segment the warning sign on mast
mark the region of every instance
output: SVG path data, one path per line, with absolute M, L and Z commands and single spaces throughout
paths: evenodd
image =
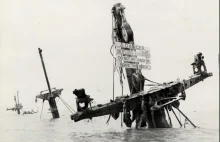
M 150 70 L 151 68 L 150 51 L 151 50 L 147 47 L 136 45 L 124 43 L 119 42 L 115 42 L 115 44 L 114 44 L 116 48 L 115 52 L 116 58 L 116 65 L 117 67 L 132 68 L 146 69 Z

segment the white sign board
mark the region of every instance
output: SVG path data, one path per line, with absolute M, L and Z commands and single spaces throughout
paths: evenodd
M 115 42 L 116 50 L 115 49 L 116 61 L 116 65 L 117 67 L 132 68 L 146 69 L 150 70 L 151 68 L 150 62 L 151 64 L 150 57 L 150 49 L 147 47 L 130 44 L 118 42 Z
M 131 50 L 144 50 L 149 51 L 151 50 L 147 47 L 136 45 L 125 43 L 119 42 L 115 42 L 114 44 L 116 47 L 127 48 Z
M 116 55 L 120 54 L 123 55 L 123 54 L 129 56 L 141 56 L 146 58 L 150 58 L 150 54 L 149 51 L 143 50 L 135 50 L 121 49 L 117 47 L 116 48 Z
M 151 68 L 151 66 L 149 65 L 137 64 L 129 63 L 123 62 L 125 63 L 121 62 L 117 62 L 116 60 L 116 66 L 118 67 L 131 68 L 138 69 L 136 68 L 141 69 L 146 69 L 150 70 Z

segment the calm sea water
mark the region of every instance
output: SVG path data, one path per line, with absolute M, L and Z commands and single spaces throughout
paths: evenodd
M 57 119 L 51 119 L 51 114 L 47 113 L 43 115 L 40 120 L 39 113 L 31 115 L 18 115 L 14 112 L 9 111 L 5 111 L 1 113 L 0 120 L 0 142 L 67 142 L 101 142 L 113 142 L 136 141 L 140 142 L 144 141 L 155 142 L 209 142 L 215 142 L 219 141 L 219 116 L 218 112 L 213 112 L 209 111 L 205 112 L 188 112 L 187 115 L 199 128 L 194 128 L 190 125 L 187 125 L 186 128 L 180 128 L 178 123 L 175 118 L 171 115 L 173 122 L 174 128 L 166 129 L 143 129 L 137 130 L 133 128 L 129 129 L 124 126 L 121 127 L 120 119 L 116 120 L 110 119 L 109 126 L 106 123 L 108 116 L 98 118 L 94 118 L 92 121 L 84 120 L 76 123 L 70 119 L 70 115 L 67 111 L 65 114 L 61 114 L 61 118 Z M 181 121 L 184 121 L 183 117 L 181 117 Z

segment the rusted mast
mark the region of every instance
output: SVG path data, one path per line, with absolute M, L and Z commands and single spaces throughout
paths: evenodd
M 131 27 L 127 21 L 125 17 L 125 15 L 124 11 L 125 7 L 120 3 L 118 3 L 114 5 L 112 9 L 113 23 L 113 34 L 112 36 L 113 40 L 113 44 L 115 44 L 115 42 L 119 42 L 129 44 L 134 45 L 134 36 L 133 31 Z M 125 68 L 126 73 L 127 77 L 128 84 L 129 86 L 130 94 L 132 94 L 143 91 L 145 89 L 141 87 L 143 84 L 144 86 L 144 80 L 139 81 L 139 82 L 143 81 L 140 86 L 140 87 L 141 88 L 135 91 L 134 91 L 132 82 L 133 82 L 132 76 L 136 71 L 137 73 L 137 69 L 133 68 Z M 163 109 L 161 110 L 155 111 L 154 115 L 151 118 L 150 115 L 152 114 L 150 114 L 146 117 L 149 117 L 148 120 L 155 119 L 153 118 L 157 117 L 157 119 L 155 123 L 158 123 L 158 127 L 164 128 L 167 127 L 167 121 L 164 114 L 165 114 Z M 145 127 L 146 123 L 144 120 L 145 119 L 140 119 L 140 111 L 146 112 L 144 108 L 143 108 L 139 105 L 133 112 L 134 115 L 136 120 L 136 127 L 139 122 L 139 120 L 143 121 L 140 124 Z M 129 118 L 124 121 L 127 126 L 129 127 L 131 126 L 130 122 L 129 117 L 125 117 L 125 118 Z M 146 106 L 146 100 L 142 100 L 143 104 L 142 106 Z M 122 49 L 129 50 L 131 49 L 124 48 Z M 117 119 L 117 117 L 112 117 L 115 119 Z M 122 71 L 122 69 L 124 67 L 120 67 Z M 129 115 L 129 113 L 128 113 L 124 115 Z M 139 73 L 143 76 L 141 72 Z M 161 124 L 159 127 L 159 123 Z M 147 108 L 148 110 L 150 109 L 148 108 Z
M 51 89 L 49 81 L 46 70 L 43 59 L 42 53 L 42 49 L 38 48 L 40 57 L 41 59 L 42 65 L 44 72 L 48 88 L 49 92 L 49 96 L 48 98 L 44 98 L 43 101 L 46 99 L 48 99 L 51 111 L 53 118 L 58 118 L 60 117 L 59 114 L 56 104 L 55 97 L 54 98 L 52 92 L 51 94 Z

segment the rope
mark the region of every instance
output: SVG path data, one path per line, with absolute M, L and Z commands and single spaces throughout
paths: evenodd
M 113 101 L 114 99 L 114 79 L 115 77 L 114 78 L 115 66 L 116 63 L 113 57 Z
M 121 68 L 120 75 L 120 80 L 122 91 L 122 97 L 123 95 L 123 81 L 122 76 L 123 72 L 123 68 Z M 121 112 L 121 127 L 123 127 L 123 114 Z
M 163 85 L 160 83 L 158 83 L 150 80 L 145 77 L 144 78 L 144 79 L 150 82 L 160 85 Z
M 120 68 L 120 73 L 118 70 L 116 66 L 116 57 L 115 59 L 113 52 L 112 54 L 112 49 L 114 45 L 114 41 L 115 43 L 114 39 L 113 35 L 114 37 L 113 33 L 114 35 L 114 26 L 113 28 L 114 22 L 114 18 L 112 14 L 112 40 L 113 44 L 110 49 L 110 52 L 113 58 L 113 101 L 114 99 L 114 80 L 115 82 L 114 77 L 115 67 L 120 76 L 120 80 L 122 91 L 122 97 L 123 95 L 123 82 L 122 75 L 125 80 L 125 77 L 123 72 L 123 68 Z M 109 114 L 109 117 L 106 123 L 108 124 L 108 123 L 110 119 L 111 114 L 110 116 Z M 121 115 L 121 127 L 123 125 L 122 122 L 122 112 Z
M 63 102 L 64 101 L 60 99 L 63 103 L 68 109 L 68 110 L 73 114 L 72 110 Z
M 113 32 L 113 19 L 114 21 L 113 16 L 112 14 L 112 40 L 113 44 L 110 49 L 110 52 L 113 58 L 113 102 L 114 100 L 114 84 L 115 78 L 114 80 L 115 76 L 114 78 L 115 67 L 118 73 L 118 71 L 116 67 L 116 63 L 115 59 L 116 59 L 113 54 L 114 52 L 112 54 L 112 47 L 114 51 L 113 45 L 114 46 Z M 106 123 L 107 124 L 108 124 L 111 117 L 111 114 L 110 114 Z
M 113 32 L 113 23 L 114 19 L 112 14 L 112 40 L 113 44 L 110 49 L 110 52 L 112 56 L 115 60 L 113 60 L 114 62 L 114 68 L 116 68 L 117 72 L 119 73 L 118 69 L 115 67 L 116 66 L 116 61 L 115 63 L 116 58 L 114 56 L 112 52 L 112 49 L 114 45 Z M 124 73 L 123 75 L 124 79 L 125 79 Z
M 71 111 L 77 112 L 71 108 L 61 97 L 59 97 L 61 100 L 62 101 L 71 109 L 73 110 Z
M 73 115 L 73 112 L 77 112 L 73 110 L 60 96 L 59 98 L 68 109 Z

